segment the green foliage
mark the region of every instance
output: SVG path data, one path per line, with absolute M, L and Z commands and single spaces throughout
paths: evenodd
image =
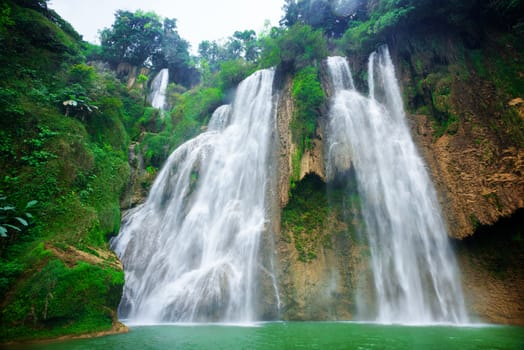
M 473 67 L 477 73 L 481 78 L 486 78 L 487 74 L 484 62 L 483 61 L 483 55 L 481 50 L 473 50 L 469 53 L 469 57 L 473 66 Z
M 148 166 L 156 168 L 160 168 L 164 161 L 168 157 L 170 149 L 170 139 L 167 135 L 159 134 L 147 133 L 144 137 L 141 143 L 141 148 L 144 155 L 144 161 Z
M 100 56 L 114 66 L 124 62 L 137 66 L 145 66 L 150 67 L 157 71 L 163 68 L 169 68 L 171 80 L 188 87 L 192 85 L 196 79 L 193 75 L 197 74 L 189 54 L 189 43 L 180 37 L 176 29 L 176 19 L 162 18 L 153 12 L 144 12 L 140 10 L 134 12 L 118 10 L 115 15 L 115 21 L 111 28 L 106 28 L 100 33 L 101 41 L 101 50 L 99 54 L 94 52 L 95 56 Z
M 9 27 L 14 26 L 14 22 L 11 18 L 11 8 L 7 5 L 9 4 L 2 4 L 0 7 L 0 38 L 5 35 Z
M 158 111 L 151 108 L 146 108 L 142 117 L 138 119 L 138 127 L 143 131 L 142 138 L 140 142 L 140 150 L 144 156 L 145 167 L 151 167 L 157 169 L 161 167 L 164 161 L 173 150 L 184 142 L 198 134 L 202 130 L 202 126 L 206 124 L 215 109 L 223 103 L 223 94 L 221 89 L 200 86 L 192 90 L 180 93 L 174 92 L 170 102 L 176 107 L 170 112 L 166 112 L 163 117 Z
M 78 84 L 82 86 L 87 89 L 91 88 L 96 78 L 95 68 L 91 66 L 87 65 L 83 63 L 79 63 L 72 66 L 69 72 L 68 82 L 72 84 Z
M 387 4 L 382 11 L 373 12 L 368 20 L 351 22 L 350 25 L 339 42 L 339 46 L 344 50 L 353 52 L 361 50 L 364 51 L 370 51 L 384 42 L 387 36 L 394 31 L 397 26 L 406 22 L 409 18 L 408 16 L 414 11 L 415 7 L 411 6 L 400 7 L 398 8 Z
M 299 70 L 313 64 L 323 59 L 327 56 L 327 46 L 321 30 L 315 30 L 307 25 L 297 24 L 286 30 L 273 30 L 270 37 L 265 39 L 264 48 L 261 59 L 263 63 L 270 62 L 273 64 L 283 64 L 287 69 L 294 70 Z M 277 61 L 271 62 L 276 59 Z
M 353 242 L 361 242 L 363 237 L 358 234 L 364 230 L 364 222 L 361 211 L 360 198 L 358 194 L 355 172 L 350 172 L 345 174 L 338 174 L 332 183 L 326 184 L 315 174 L 308 174 L 301 180 L 296 182 L 291 191 L 289 202 L 283 210 L 281 219 L 282 229 L 282 237 L 285 242 L 293 244 L 298 254 L 298 261 L 309 262 L 315 259 L 322 249 L 332 248 L 332 244 L 340 238 L 346 239 L 351 238 Z
M 108 237 L 116 235 L 120 227 L 120 218 L 119 199 L 128 181 L 130 174 L 130 169 L 125 156 L 118 152 L 113 151 L 110 147 L 106 146 L 104 149 L 94 145 L 93 153 L 95 165 L 90 183 L 93 188 L 86 202 L 96 209 L 98 222 L 96 231 L 90 231 L 91 237 L 95 237 L 95 241 L 91 244 L 98 246 L 103 246 Z
M 167 18 L 164 21 L 164 29 L 161 41 L 161 46 L 160 50 L 154 53 L 152 59 L 152 65 L 155 70 L 159 70 L 163 68 L 168 68 L 170 73 L 170 80 L 182 85 L 186 87 L 190 87 L 197 83 L 199 79 L 198 73 L 190 56 L 189 51 L 189 43 L 185 40 L 181 38 L 176 30 L 176 20 Z
M 50 12 L 44 11 L 38 11 L 30 9 L 26 9 L 22 11 L 13 11 L 11 19 L 15 22 L 16 30 L 22 33 L 32 46 L 45 48 L 57 53 L 61 54 L 65 53 L 73 55 L 78 54 L 80 48 L 75 38 L 68 33 L 64 32 L 57 23 L 50 22 L 46 15 Z M 60 18 L 57 14 L 55 18 Z
M 29 166 L 36 167 L 41 166 L 48 162 L 49 160 L 57 158 L 57 155 L 49 151 L 44 148 L 45 144 L 52 138 L 58 135 L 59 133 L 52 131 L 48 128 L 44 126 L 40 126 L 37 133 L 34 138 L 24 140 L 24 142 L 28 147 L 25 155 L 21 157 L 21 160 L 28 164 Z
M 308 262 L 316 258 L 320 248 L 323 246 L 329 246 L 330 242 L 330 235 L 325 233 L 324 230 L 329 211 L 329 205 L 326 185 L 315 175 L 307 175 L 302 181 L 298 182 L 291 195 L 290 200 L 282 212 L 282 229 L 284 236 L 288 243 L 293 242 L 298 254 L 298 259 L 304 262 Z
M 293 81 L 292 95 L 296 104 L 296 110 L 294 118 L 295 123 L 294 128 L 297 127 L 300 134 L 302 134 L 310 138 L 314 136 L 317 118 L 320 114 L 320 108 L 325 101 L 325 96 L 318 75 L 318 69 L 314 67 L 306 67 L 296 74 Z M 306 140 L 303 145 L 307 150 L 311 147 L 310 143 Z
M 0 190 L 0 239 L 7 238 L 15 233 L 20 233 L 28 227 L 32 221 L 33 217 L 29 210 L 36 205 L 38 201 L 32 200 L 26 203 L 24 209 L 17 209 L 14 205 L 7 202 L 7 197 L 3 196 Z
M 186 93 L 180 96 L 173 111 L 173 117 L 176 121 L 180 121 L 184 119 L 190 119 L 201 122 L 205 122 L 216 108 L 222 104 L 223 98 L 223 92 L 218 88 L 197 88 Z
M 283 8 L 284 12 L 284 16 L 279 23 L 289 28 L 298 23 L 306 24 L 318 29 L 322 29 L 327 36 L 333 37 L 338 37 L 343 33 L 347 26 L 348 21 L 359 16 L 364 9 L 363 2 L 356 1 L 350 2 L 340 2 L 331 0 L 327 1 L 305 0 L 286 0 Z
M 78 49 L 83 46 L 68 25 L 46 9 L 28 9 L 8 1 L 10 19 L 9 36 L 0 36 L 3 51 L 0 57 L 0 177 L 1 196 L 0 226 L 8 230 L 7 237 L 0 237 L 0 293 L 3 299 L 1 316 L 2 328 L 0 338 L 6 339 L 43 337 L 106 330 L 111 326 L 111 310 L 115 309 L 121 294 L 122 274 L 110 267 L 65 267 L 56 259 L 51 268 L 47 265 L 50 254 L 44 247 L 57 244 L 81 248 L 88 246 L 107 250 L 108 238 L 119 231 L 120 221 L 119 199 L 129 179 L 127 152 L 130 136 L 137 136 L 144 110 L 143 97 L 128 89 L 102 64 L 86 64 Z M 81 295 L 85 291 L 83 299 L 75 299 L 65 291 Z M 63 101 L 75 101 L 77 106 L 63 105 Z M 48 288 L 52 280 L 56 280 L 55 290 Z M 33 203 L 36 199 L 39 205 L 29 208 Z M 119 282 L 111 282 L 117 275 Z
M 25 265 L 21 264 L 18 260 L 10 260 L 6 261 L 0 260 L 0 264 L 2 267 L 0 270 L 0 296 L 4 299 L 3 297 L 9 289 L 14 280 L 25 270 Z
M 325 101 L 325 96 L 318 75 L 318 68 L 312 67 L 306 67 L 299 71 L 294 77 L 292 91 L 292 96 L 294 100 L 295 110 L 291 124 L 291 128 L 294 142 L 297 146 L 296 151 L 292 158 L 292 168 L 293 168 L 291 180 L 292 182 L 297 180 L 300 174 L 300 162 L 304 151 L 312 148 L 312 139 L 314 138 L 317 124 L 317 119 L 320 114 L 320 109 Z
M 119 10 L 115 14 L 115 21 L 111 28 L 106 28 L 100 33 L 101 45 L 104 57 L 110 62 L 114 64 L 125 62 L 139 66 L 145 64 L 148 59 L 151 59 L 153 54 L 160 49 L 163 30 L 163 26 L 159 16 L 151 12 L 138 11 L 134 13 L 129 11 Z
M 225 61 L 220 64 L 220 68 L 217 75 L 217 84 L 223 92 L 224 91 L 236 87 L 240 82 L 255 71 L 255 66 L 241 59 L 236 59 L 238 60 Z
M 211 72 L 222 71 L 222 65 L 226 62 L 234 62 L 243 61 L 245 65 L 248 63 L 252 65 L 258 61 L 260 52 L 260 42 L 256 34 L 253 30 L 247 30 L 243 31 L 237 31 L 223 44 L 221 44 L 216 41 L 202 41 L 199 45 L 198 50 L 201 61 L 207 64 Z
M 517 32 L 524 27 L 524 19 L 522 15 L 524 8 L 524 3 L 517 0 L 498 0 L 482 2 L 474 0 L 457 1 L 451 0 L 440 1 L 434 0 L 379 0 L 369 4 L 366 11 L 359 10 L 352 20 L 348 22 L 347 29 L 339 43 L 340 48 L 349 53 L 361 51 L 370 51 L 390 40 L 400 32 L 415 28 L 420 31 L 426 29 L 434 31 L 440 28 L 451 29 L 458 33 L 471 37 L 482 35 L 482 29 L 491 26 L 511 26 Z M 483 22 L 483 27 L 477 24 Z
M 471 213 L 469 216 L 470 222 L 472 226 L 474 231 L 478 229 L 481 225 L 481 223 L 480 221 L 475 214 Z
M 88 121 L 86 123 L 87 130 L 91 136 L 91 139 L 101 145 L 108 145 L 112 151 L 113 150 L 122 152 L 122 156 L 126 152 L 129 141 L 129 137 L 125 129 L 123 121 L 124 117 L 121 102 L 113 97 L 103 97 L 99 102 L 99 110 L 92 114 Z
M 57 259 L 50 259 L 42 269 L 34 274 L 19 288 L 15 297 L 16 302 L 8 304 L 2 314 L 2 322 L 4 326 L 0 332 L 2 339 L 28 339 L 54 337 L 66 334 L 78 334 L 106 330 L 112 326 L 112 314 L 110 310 L 116 309 L 119 301 L 124 281 L 122 272 L 108 266 L 96 266 L 80 261 L 77 265 L 70 267 L 65 266 L 63 262 Z
M 269 67 L 276 66 L 281 63 L 280 55 L 280 51 L 278 41 L 279 37 L 283 35 L 284 32 L 282 28 L 272 27 L 269 32 L 262 35 L 259 40 L 260 41 L 261 53 L 259 61 L 259 66 L 265 68 Z
M 452 88 L 453 80 L 451 75 L 447 74 L 442 74 L 434 73 L 427 76 L 426 81 L 427 87 L 431 92 L 433 113 L 435 121 L 434 126 L 434 136 L 438 138 L 447 133 L 451 135 L 455 134 L 458 129 L 459 120 L 452 99 Z

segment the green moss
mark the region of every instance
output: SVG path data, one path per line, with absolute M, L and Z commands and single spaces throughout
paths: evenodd
M 2 328 L 0 338 L 5 339 L 36 338 L 105 330 L 111 327 L 111 315 L 117 307 L 123 282 L 123 273 L 109 266 L 78 265 L 67 268 L 44 248 L 48 246 L 71 246 L 83 249 L 90 247 L 108 249 L 108 238 L 118 232 L 120 223 L 119 200 L 129 178 L 129 167 L 127 163 L 127 150 L 131 135 L 135 136 L 133 127 L 143 111 L 143 96 L 134 95 L 106 69 L 100 66 L 86 64 L 79 52 L 81 44 L 74 35 L 57 27 L 60 20 L 49 21 L 54 15 L 50 13 L 46 16 L 8 1 L 14 21 L 7 38 L 0 33 L 4 52 L 0 57 L 0 147 L 1 151 L 0 187 L 5 195 L 17 205 L 33 200 L 39 200 L 33 211 L 34 225 L 22 234 L 0 242 L 0 264 L 7 267 L 0 272 L 0 294 L 3 300 L 1 315 Z M 91 110 L 66 111 L 62 101 L 71 98 L 90 106 Z
M 325 96 L 319 78 L 318 68 L 314 67 L 306 67 L 299 71 L 294 77 L 292 89 L 292 96 L 294 100 L 295 110 L 291 123 L 291 128 L 293 141 L 297 148 L 292 156 L 292 169 L 291 184 L 293 188 L 294 181 L 297 181 L 300 175 L 300 164 L 302 156 L 306 150 L 311 149 L 313 145 L 312 140 L 315 136 L 317 124 L 317 119 L 320 114 L 320 110 L 325 101 Z
M 372 12 L 369 17 L 362 21 L 351 21 L 350 25 L 339 42 L 339 47 L 346 52 L 350 53 L 355 52 L 363 52 L 370 51 L 385 40 L 385 38 L 399 26 L 403 25 L 415 8 L 414 6 L 400 6 L 399 3 L 394 5 L 388 5 Z
M 124 281 L 122 272 L 107 266 L 103 268 L 80 261 L 76 266 L 70 267 L 65 266 L 62 261 L 55 259 L 50 259 L 42 269 L 34 274 L 20 286 L 14 297 L 15 302 L 8 304 L 2 313 L 2 325 L 1 336 L 3 340 L 16 339 L 28 339 L 54 337 L 66 334 L 78 334 L 105 330 L 110 328 L 112 324 L 112 314 L 110 310 L 115 310 L 118 304 Z
M 471 213 L 469 216 L 470 221 L 473 227 L 474 232 L 477 228 L 479 228 L 481 224 L 480 221 L 475 214 Z
M 290 189 L 294 189 L 296 182 L 298 182 L 300 178 L 301 164 L 301 162 L 303 154 L 300 148 L 297 148 L 293 154 L 292 155 L 292 166 L 290 180 Z
M 471 63 L 473 67 L 479 76 L 483 78 L 487 78 L 488 75 L 487 72 L 485 65 L 483 61 L 483 55 L 482 50 L 471 50 L 469 53 L 469 57 L 471 61 Z
M 363 221 L 360 214 L 360 198 L 356 190 L 355 174 L 351 173 L 339 182 L 327 185 L 315 174 L 308 174 L 301 180 L 297 182 L 291 192 L 290 200 L 282 212 L 282 228 L 281 232 L 282 240 L 288 243 L 293 243 L 298 255 L 298 261 L 309 262 L 315 259 L 322 249 L 331 249 L 338 238 L 350 239 L 357 243 L 362 239 L 358 234 L 362 229 Z
M 197 88 L 181 95 L 179 97 L 176 101 L 176 105 L 173 111 L 173 116 L 174 120 L 179 121 L 185 119 L 194 120 L 203 123 L 208 120 L 214 110 L 222 104 L 223 98 L 223 90 L 216 88 Z
M 484 194 L 483 197 L 491 203 L 495 205 L 495 206 L 498 210 L 502 210 L 503 208 L 502 203 L 501 205 L 500 200 L 496 192 L 491 192 L 493 193 Z
M 289 202 L 282 212 L 282 229 L 285 241 L 290 242 L 292 237 L 300 261 L 307 262 L 315 259 L 320 248 L 326 245 L 330 245 L 330 236 L 324 232 L 325 224 L 329 211 L 329 206 L 326 185 L 315 175 L 307 175 L 304 179 L 297 183 L 294 189 Z

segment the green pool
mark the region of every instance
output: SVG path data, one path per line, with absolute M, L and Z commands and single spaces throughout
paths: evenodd
M 39 345 L 13 347 L 9 349 L 71 349 L 75 350 L 88 349 L 108 350 L 113 349 L 261 349 L 442 349 L 446 350 L 459 349 L 524 349 L 524 327 L 494 326 L 452 327 L 448 326 L 397 326 L 360 323 L 328 322 L 275 322 L 273 323 L 263 323 L 250 326 L 224 325 L 163 325 L 131 327 L 131 331 L 127 334 Z

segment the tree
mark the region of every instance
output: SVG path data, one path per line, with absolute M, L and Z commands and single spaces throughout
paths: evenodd
M 8 32 L 8 28 L 14 25 L 14 22 L 11 17 L 11 8 L 6 4 L 2 4 L 4 5 L 0 5 L 0 38 L 5 34 Z
M 286 31 L 276 39 L 282 64 L 286 65 L 291 70 L 295 69 L 299 70 L 312 63 L 316 60 L 321 60 L 327 56 L 327 47 L 321 30 L 314 30 L 311 26 L 300 24 L 296 24 Z
M 163 33 L 161 39 L 161 45 L 160 50 L 155 53 L 152 58 L 152 66 L 154 70 L 159 70 L 163 68 L 168 68 L 170 73 L 170 80 L 182 85 L 189 87 L 193 81 L 192 77 L 195 73 L 195 72 L 189 53 L 189 44 L 186 40 L 182 39 L 176 30 L 176 19 L 165 18 L 163 25 Z
M 215 72 L 219 70 L 222 63 L 229 61 L 234 61 L 243 60 L 249 63 L 257 63 L 260 57 L 261 48 L 259 40 L 254 30 L 245 30 L 243 31 L 236 31 L 224 44 L 220 44 L 216 41 L 202 41 L 199 45 L 198 50 L 201 60 L 206 62 L 211 72 Z
M 306 24 L 316 29 L 323 29 L 324 33 L 329 36 L 339 37 L 343 34 L 347 27 L 349 21 L 357 17 L 358 13 L 366 8 L 366 2 L 362 0 L 345 1 L 335 0 L 286 0 L 283 7 L 284 15 L 280 22 L 280 24 L 289 28 L 296 24 Z
M 170 80 L 188 87 L 198 78 L 193 77 L 198 74 L 191 61 L 189 50 L 189 43 L 180 37 L 176 29 L 176 19 L 166 18 L 162 20 L 159 16 L 152 12 L 138 11 L 134 13 L 122 10 L 118 10 L 115 15 L 115 21 L 111 28 L 106 28 L 100 33 L 102 53 L 102 58 L 114 66 L 123 62 L 138 66 L 145 66 L 157 71 L 167 67 L 170 72 Z
M 49 0 L 17 0 L 16 3 L 20 6 L 33 9 L 42 13 L 47 11 L 47 1 Z
M 115 21 L 111 28 L 106 28 L 101 31 L 100 35 L 103 57 L 109 62 L 113 64 L 124 62 L 139 66 L 150 66 L 153 55 L 161 51 L 163 35 L 163 26 L 159 16 L 152 12 L 146 12 L 138 11 L 134 13 L 122 10 L 118 10 L 115 15 Z
M 288 28 L 292 26 L 298 22 L 300 18 L 299 9 L 299 7 L 296 1 L 297 0 L 285 0 L 285 3 L 282 9 L 284 11 L 284 15 L 282 19 L 280 20 L 279 24 L 282 26 L 288 27 Z
M 239 56 L 243 57 L 246 61 L 251 62 L 256 62 L 259 56 L 260 51 L 260 47 L 258 43 L 257 36 L 254 30 L 246 30 L 241 32 L 240 31 L 236 31 L 233 36 L 230 40 L 231 44 L 234 42 L 240 47 Z

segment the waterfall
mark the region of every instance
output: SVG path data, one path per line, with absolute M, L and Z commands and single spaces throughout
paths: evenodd
M 341 149 L 348 152 L 357 177 L 357 185 L 371 256 L 371 263 L 375 293 L 375 310 L 358 310 L 381 323 L 425 324 L 432 323 L 462 323 L 467 322 L 462 290 L 456 261 L 450 246 L 433 184 L 411 137 L 403 108 L 401 94 L 387 47 L 383 47 L 377 52 L 370 55 L 368 69 L 369 96 L 364 96 L 354 88 L 349 67 L 345 59 L 341 57 L 328 58 L 328 68 L 332 81 L 334 93 L 331 101 L 328 132 L 329 149 L 328 170 L 337 171 Z
M 267 222 L 266 200 L 269 172 L 270 137 L 275 123 L 272 90 L 274 70 L 261 70 L 250 76 L 239 85 L 232 105 L 218 108 L 212 117 L 208 130 L 177 148 L 169 157 L 154 183 L 146 202 L 124 218 L 120 233 L 112 243 L 112 247 L 123 262 L 125 274 L 125 285 L 118 316 L 134 323 L 177 322 L 247 322 L 257 320 L 256 306 L 258 275 L 261 269 L 267 271 L 260 262 L 259 243 Z
M 149 96 L 149 100 L 153 108 L 157 108 L 163 110 L 165 109 L 166 97 L 166 91 L 168 83 L 169 77 L 169 72 L 167 68 L 164 68 L 156 75 L 151 84 L 151 92 Z

